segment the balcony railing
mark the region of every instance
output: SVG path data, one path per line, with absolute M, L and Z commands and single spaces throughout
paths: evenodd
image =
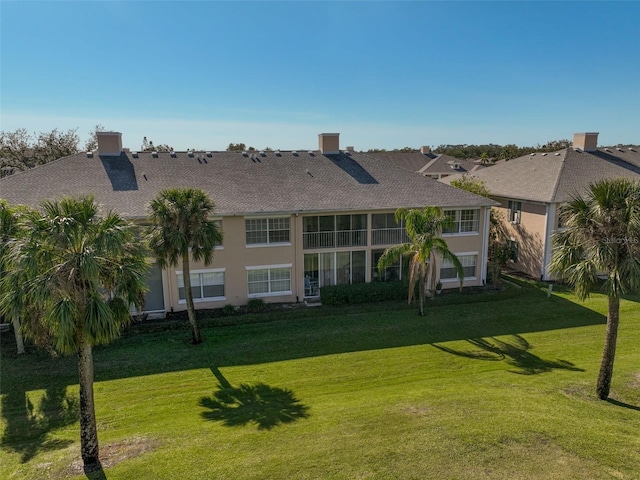
M 404 228 L 388 228 L 386 229 L 376 229 L 372 230 L 372 245 L 395 245 L 404 243 L 408 243 L 409 239 Z
M 324 232 L 303 233 L 303 249 L 331 248 L 342 247 L 363 246 L 367 246 L 367 229 L 361 230 L 332 231 Z

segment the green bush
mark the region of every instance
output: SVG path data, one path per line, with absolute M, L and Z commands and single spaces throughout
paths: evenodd
M 257 313 L 266 311 L 267 307 L 263 299 L 259 298 L 250 299 L 247 305 L 247 311 L 250 313 Z
M 362 283 L 347 285 L 325 286 L 320 289 L 322 305 L 333 305 L 356 304 L 404 300 L 407 298 L 407 287 L 405 283 L 401 281 L 395 282 L 384 282 Z
M 222 309 L 224 315 L 227 316 L 231 316 L 236 314 L 238 310 L 236 306 L 230 304 L 226 304 Z

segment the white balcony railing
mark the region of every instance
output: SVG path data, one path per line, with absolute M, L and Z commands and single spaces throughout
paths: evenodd
M 372 245 L 395 245 L 405 243 L 407 243 L 409 240 L 404 228 L 388 228 L 386 229 L 376 229 L 372 230 Z
M 303 249 L 309 249 L 345 247 L 358 246 L 367 246 L 367 230 L 347 230 L 345 231 L 331 231 L 323 232 L 303 233 Z

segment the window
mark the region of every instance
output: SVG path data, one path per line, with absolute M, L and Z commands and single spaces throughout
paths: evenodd
M 470 254 L 468 255 L 461 255 L 457 256 L 463 268 L 464 278 L 471 278 L 476 276 L 476 272 L 477 254 Z M 447 260 L 443 260 L 440 270 L 440 280 L 449 280 L 458 279 L 457 270 L 451 261 Z
M 366 281 L 366 251 L 352 251 L 326 252 L 305 254 L 304 258 L 305 296 L 315 296 L 319 295 L 319 288 L 324 286 L 345 284 L 362 283 Z
M 508 203 L 508 214 L 507 212 L 508 221 L 513 224 L 520 224 L 522 204 L 518 201 L 509 200 Z
M 222 220 L 220 219 L 216 219 L 218 220 L 213 220 L 213 222 L 217 227 L 220 232 L 223 232 L 222 224 Z M 222 248 L 222 242 L 216 242 L 215 245 L 216 248 Z
M 190 276 L 191 282 L 191 289 L 194 301 L 225 300 L 225 274 L 224 269 L 215 269 L 213 270 L 193 271 Z M 186 299 L 184 284 L 184 277 L 182 272 L 176 272 L 177 276 L 179 299 L 179 303 L 184 303 Z
M 251 218 L 245 219 L 246 235 L 246 245 L 252 245 L 279 244 L 286 244 L 290 242 L 290 221 L 289 217 L 276 217 L 274 218 Z
M 510 253 L 510 258 L 512 261 L 516 262 L 518 261 L 519 245 L 517 241 L 513 240 L 507 240 L 507 247 Z
M 379 272 L 378 267 L 378 262 L 385 250 L 371 250 L 371 275 L 372 281 L 393 281 L 401 279 L 401 256 L 398 256 L 397 261 L 393 264 L 385 268 L 384 272 Z
M 253 297 L 277 295 L 284 295 L 291 294 L 291 265 L 276 265 L 278 266 L 256 267 L 247 267 L 247 280 L 249 297 Z
M 478 214 L 479 210 L 475 209 L 465 209 L 463 210 L 445 210 L 444 215 L 450 218 L 452 222 L 450 226 L 443 229 L 443 233 L 448 234 L 459 234 L 478 233 Z

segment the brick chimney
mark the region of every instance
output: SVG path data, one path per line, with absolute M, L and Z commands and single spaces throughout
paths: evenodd
M 425 155 L 431 153 L 431 149 L 430 146 L 421 146 L 420 149 L 420 153 Z
M 98 151 L 99 155 L 104 156 L 119 156 L 122 152 L 122 134 L 119 132 L 96 132 L 97 139 L 98 145 Z
M 336 154 L 340 153 L 339 142 L 339 133 L 320 133 L 319 136 L 319 148 L 322 154 Z
M 597 149 L 598 132 L 588 132 L 586 133 L 575 133 L 573 141 L 573 148 L 582 150 L 587 152 L 596 151 Z

